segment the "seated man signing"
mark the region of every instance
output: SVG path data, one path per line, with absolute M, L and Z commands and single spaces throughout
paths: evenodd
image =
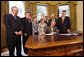
M 59 32 L 60 31 L 56 29 L 58 28 L 54 25 L 57 24 L 55 22 L 51 22 L 51 26 L 47 27 L 47 33 L 50 34 L 54 34 Z

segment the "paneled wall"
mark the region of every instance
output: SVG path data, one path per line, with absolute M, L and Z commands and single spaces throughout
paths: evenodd
M 82 33 L 83 31 L 83 2 L 82 1 L 78 1 L 77 3 L 77 7 L 76 12 L 77 10 L 77 17 L 76 15 L 77 19 L 77 30 L 81 31 Z

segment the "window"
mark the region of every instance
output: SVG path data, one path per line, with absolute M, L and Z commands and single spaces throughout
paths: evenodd
M 62 10 L 66 10 L 66 16 L 70 16 L 69 9 L 69 5 L 62 5 L 60 6 L 59 7 L 59 16 L 60 18 L 62 14 Z
M 41 18 L 41 14 L 44 14 L 46 17 L 47 13 L 47 5 L 42 4 L 41 6 L 41 4 L 37 4 L 37 20 L 40 20 Z
M 9 13 L 11 13 L 11 7 L 15 6 L 18 7 L 19 10 L 18 14 L 19 18 L 20 16 L 21 18 L 25 16 L 25 12 L 24 3 L 23 1 L 9 1 Z

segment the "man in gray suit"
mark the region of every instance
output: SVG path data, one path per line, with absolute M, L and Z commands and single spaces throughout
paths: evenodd
M 50 34 L 54 34 L 59 32 L 60 31 L 56 29 L 58 28 L 54 25 L 57 24 L 55 22 L 51 22 L 51 26 L 47 27 L 47 33 Z

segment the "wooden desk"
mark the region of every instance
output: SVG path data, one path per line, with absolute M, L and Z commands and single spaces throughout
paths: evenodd
M 52 36 L 38 35 L 33 35 L 35 36 L 30 36 L 28 39 L 27 43 L 26 43 L 25 47 L 28 48 L 28 56 L 74 56 L 75 52 L 77 54 L 78 52 L 78 55 L 80 51 L 81 52 L 83 53 L 83 36 L 82 35 L 76 36 Z

